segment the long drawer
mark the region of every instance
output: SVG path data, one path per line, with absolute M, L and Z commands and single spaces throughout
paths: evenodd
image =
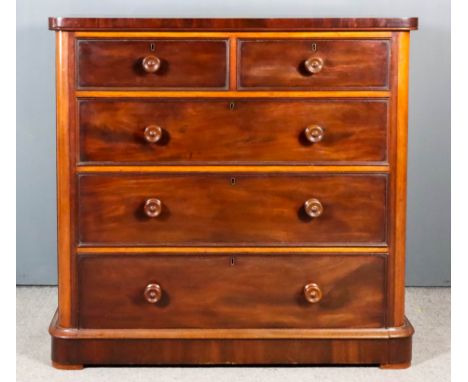
M 387 161 L 388 109 L 388 100 L 293 100 L 289 99 L 275 100 L 170 100 L 166 99 L 140 100 L 109 100 L 80 100 L 79 105 L 80 147 L 80 162 L 85 163 L 192 163 L 287 163 L 381 163 Z
M 168 255 L 131 255 L 81 256 L 78 263 L 79 287 L 79 325 L 83 328 L 323 328 L 365 328 L 385 326 L 385 279 L 386 259 L 385 255 L 259 255 L 246 255 L 230 256 L 221 254 L 200 256 Z
M 336 90 L 359 89 L 372 89 L 381 90 L 389 88 L 390 46 L 390 40 L 330 40 L 312 39 L 294 40 L 289 39 L 279 40 L 259 39 L 261 40 L 239 40 L 239 86 L 246 89 L 257 88 L 278 89 L 282 90 L 291 89 Z
M 77 40 L 77 88 L 158 88 L 185 89 L 198 88 L 221 89 L 226 88 L 228 75 L 227 62 L 228 49 L 226 40 L 204 39 L 178 39 L 168 40 L 156 39 L 88 40 Z
M 383 245 L 386 241 L 386 209 L 387 177 L 383 175 L 334 175 L 265 173 L 261 174 L 182 174 L 150 174 L 102 175 L 84 174 L 79 177 L 78 211 L 79 241 L 81 245 L 290 245 L 377 245 Z

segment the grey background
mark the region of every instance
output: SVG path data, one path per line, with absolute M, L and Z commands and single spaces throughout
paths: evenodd
M 450 0 L 313 0 L 238 0 L 230 2 L 217 0 L 180 1 L 154 0 L 39 0 L 17 0 L 17 284 L 56 284 L 55 128 L 54 53 L 54 33 L 47 30 L 47 16 L 116 17 L 396 17 L 419 16 L 420 30 L 411 35 L 411 44 L 409 131 L 409 158 L 407 248 L 407 285 L 418 286 L 450 285 Z

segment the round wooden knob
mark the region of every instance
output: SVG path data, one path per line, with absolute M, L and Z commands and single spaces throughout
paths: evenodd
M 153 198 L 151 198 L 146 200 L 144 207 L 144 211 L 147 216 L 151 218 L 152 218 L 156 217 L 160 215 L 162 211 L 162 203 L 159 199 Z
M 156 303 L 161 300 L 162 294 L 162 290 L 159 284 L 153 283 L 147 285 L 144 291 L 144 296 L 146 300 L 150 303 Z
M 314 198 L 311 198 L 304 203 L 304 207 L 305 211 L 309 217 L 314 218 L 316 218 L 322 215 L 323 211 L 323 206 L 319 200 Z
M 144 133 L 145 140 L 150 143 L 155 143 L 161 140 L 163 133 L 163 132 L 162 128 L 156 125 L 150 125 L 145 128 Z
M 143 69 L 148 73 L 154 73 L 158 71 L 161 65 L 161 61 L 158 57 L 150 55 L 143 58 L 142 63 Z
M 320 142 L 323 138 L 324 134 L 324 130 L 321 126 L 317 125 L 309 125 L 304 131 L 304 133 L 308 141 L 315 143 Z
M 319 73 L 322 69 L 324 65 L 324 63 L 322 59 L 318 57 L 309 57 L 304 63 L 304 65 L 308 72 L 313 73 L 311 74 Z
M 311 283 L 304 286 L 304 295 L 306 299 L 309 303 L 315 303 L 319 302 L 322 298 L 322 292 L 318 285 L 314 283 Z

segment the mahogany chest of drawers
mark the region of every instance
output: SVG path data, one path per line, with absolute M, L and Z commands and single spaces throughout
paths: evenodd
M 59 368 L 80 368 L 84 365 L 144 364 L 373 364 L 390 369 L 410 366 L 412 328 L 404 314 L 407 115 L 409 31 L 418 27 L 415 19 L 95 19 L 51 18 L 48 26 L 57 33 L 57 150 L 59 307 L 50 327 L 53 365 Z

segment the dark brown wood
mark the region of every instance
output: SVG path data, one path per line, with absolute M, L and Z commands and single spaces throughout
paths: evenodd
M 273 100 L 171 100 L 167 99 L 147 100 L 108 100 L 81 100 L 79 104 L 80 132 L 80 163 L 164 163 L 168 164 L 233 162 L 238 163 L 273 163 L 277 162 L 310 163 L 385 163 L 387 159 L 388 100 L 293 100 L 289 99 Z M 144 130 L 150 124 L 159 126 L 163 130 L 161 138 L 156 144 L 149 144 L 144 136 Z M 307 137 L 306 129 L 318 123 L 323 131 L 321 139 L 313 143 Z
M 294 31 L 353 30 L 413 30 L 418 28 L 418 19 L 414 17 L 408 18 L 312 18 L 304 19 L 293 18 L 249 19 L 191 19 L 175 18 L 171 19 L 143 18 L 87 18 L 49 17 L 49 29 L 54 30 L 81 31 L 129 30 L 136 31 L 149 31 L 153 30 L 164 31 L 172 30 L 177 31 Z
M 160 39 L 144 40 L 140 39 L 110 40 L 86 40 L 78 40 L 77 47 L 77 88 L 135 88 L 208 89 L 226 89 L 228 85 L 227 56 L 228 49 L 227 40 L 208 40 L 204 39 L 188 40 L 180 39 L 166 40 Z M 157 60 L 149 60 L 148 57 L 156 58 L 151 53 L 153 43 Z
M 383 365 L 385 369 L 392 365 L 407 368 L 411 360 L 411 337 L 392 340 L 384 339 L 284 339 L 277 340 L 267 339 L 205 339 L 191 340 L 165 339 L 71 339 L 52 338 L 52 358 L 65 364 L 81 362 L 86 365 L 185 365 L 189 364 L 208 365 L 259 365 L 263 364 L 290 365 L 330 365 Z M 389 355 L 389 347 L 398 349 L 399 353 L 393 352 Z
M 300 256 L 296 255 L 182 256 L 169 255 L 115 256 L 81 256 L 79 261 L 80 287 L 79 303 L 80 309 L 79 324 L 81 328 L 289 328 L 337 328 L 341 327 L 364 328 L 385 326 L 385 273 L 386 255 L 327 255 Z M 304 286 L 312 282 L 321 286 L 323 298 L 312 305 L 304 295 Z M 144 292 L 148 284 L 158 284 L 163 291 L 161 299 L 154 304 L 149 304 Z
M 78 222 L 80 243 L 90 245 L 224 245 L 297 245 L 336 244 L 383 245 L 386 241 L 386 202 L 387 178 L 383 175 L 350 175 L 270 174 L 246 175 L 234 173 L 197 175 L 186 174 L 114 175 L 81 175 L 79 182 L 79 211 Z M 304 202 L 312 197 L 322 201 L 324 212 L 320 217 L 311 219 L 304 210 Z M 148 198 L 157 198 L 163 201 L 162 213 L 157 217 L 149 219 L 144 212 L 144 204 Z
M 58 326 L 55 315 L 48 332 L 52 335 L 52 354 L 53 364 L 58 364 L 63 368 L 74 368 L 78 365 L 135 364 L 267 364 L 275 363 L 280 364 L 379 364 L 385 368 L 402 366 L 406 367 L 411 361 L 411 348 L 414 329 L 406 319 L 403 326 L 383 329 L 312 329 L 299 333 L 294 329 L 281 330 L 282 335 L 273 334 L 274 330 L 257 330 L 238 330 L 236 335 L 233 329 L 223 329 L 216 333 L 209 330 L 187 329 L 172 330 L 151 329 L 137 330 L 68 329 Z
M 244 89 L 292 89 L 336 90 L 367 89 L 383 90 L 389 88 L 389 51 L 390 45 L 388 39 L 376 40 L 341 40 L 319 39 L 287 40 L 289 39 L 275 40 L 264 39 L 250 40 L 239 39 L 238 43 L 239 79 L 239 88 Z M 311 62 L 319 62 L 315 67 L 312 74 Z M 309 57 L 314 51 L 313 44 L 317 47 L 312 60 Z

